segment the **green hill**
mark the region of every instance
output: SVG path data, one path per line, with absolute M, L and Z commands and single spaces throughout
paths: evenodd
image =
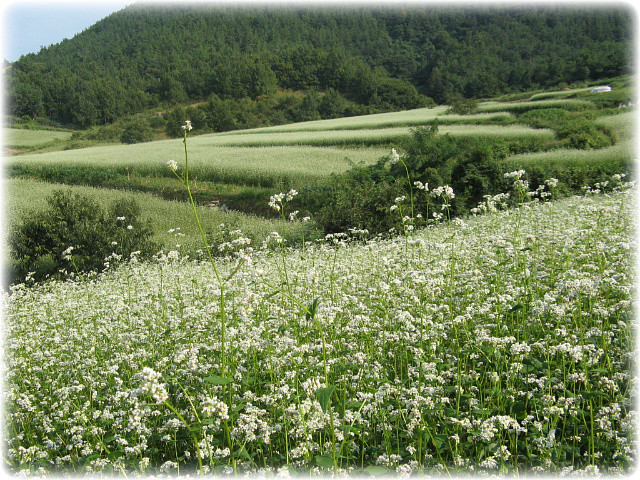
M 190 4 L 168 5 L 134 4 L 111 15 L 70 39 L 20 58 L 5 69 L 8 108 L 17 117 L 40 117 L 80 127 L 107 124 L 142 111 L 169 110 L 177 105 L 208 101 L 208 126 L 215 131 L 407 109 L 442 103 L 454 97 L 478 98 L 569 83 L 606 79 L 631 72 L 632 16 L 626 6 L 514 6 L 435 8 L 426 4 L 334 7 L 302 6 L 286 8 L 269 5 L 219 6 Z M 243 122 L 233 110 L 239 105 L 252 112 L 253 120 Z

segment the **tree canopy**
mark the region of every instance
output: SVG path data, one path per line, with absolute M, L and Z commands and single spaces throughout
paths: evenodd
M 349 101 L 383 110 L 414 108 L 425 105 L 429 98 L 440 104 L 455 95 L 478 98 L 584 80 L 595 80 L 632 73 L 633 16 L 624 5 L 575 7 L 551 6 L 437 7 L 419 4 L 366 7 L 272 6 L 268 5 L 216 6 L 201 4 L 143 4 L 130 5 L 100 21 L 74 37 L 20 58 L 6 68 L 6 97 L 12 113 L 18 116 L 42 117 L 83 127 L 105 124 L 147 109 L 206 100 L 213 95 L 222 100 L 254 99 L 283 90 L 329 92 Z

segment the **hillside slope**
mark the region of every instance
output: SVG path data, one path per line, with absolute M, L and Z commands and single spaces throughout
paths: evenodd
M 287 8 L 264 5 L 247 5 L 239 7 L 188 4 L 172 5 L 135 4 L 105 18 L 73 38 L 21 58 L 7 69 L 8 104 L 16 116 L 43 117 L 84 127 L 104 123 L 151 108 L 205 99 L 214 94 L 222 99 L 261 98 L 283 90 L 332 92 L 340 98 L 369 108 L 364 113 L 423 107 L 427 96 L 440 103 L 453 96 L 480 97 L 561 83 L 606 78 L 631 72 L 632 15 L 625 6 L 576 8 L 538 7 L 433 8 L 427 5 L 325 8 L 306 6 Z

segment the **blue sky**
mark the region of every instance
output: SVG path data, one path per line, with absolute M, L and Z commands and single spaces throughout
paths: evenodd
M 71 38 L 78 33 L 91 26 L 101 19 L 135 2 L 135 0 L 74 1 L 54 0 L 0 0 L 2 20 L 2 38 L 0 39 L 2 47 L 2 58 L 11 61 L 18 60 L 21 55 L 39 52 L 41 48 L 61 42 L 65 38 Z

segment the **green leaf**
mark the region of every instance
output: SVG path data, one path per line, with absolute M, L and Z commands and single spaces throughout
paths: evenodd
M 373 465 L 365 468 L 362 470 L 372 476 L 378 476 L 383 475 L 389 472 L 389 471 L 386 467 L 382 466 Z
M 609 396 L 606 393 L 598 391 L 594 391 L 592 392 L 582 392 L 581 394 L 583 399 L 588 400 L 592 399 L 596 397 L 605 397 Z
M 525 405 L 523 402 L 519 401 L 514 401 L 507 406 L 506 411 L 509 414 L 513 414 L 525 411 Z
M 437 450 L 439 450 L 444 446 L 448 446 L 448 436 L 444 434 L 437 434 L 433 436 L 433 442 Z
M 237 457 L 243 458 L 251 461 L 251 457 L 249 453 L 244 446 L 238 449 L 234 452 L 234 456 Z
M 316 464 L 319 466 L 327 468 L 333 468 L 334 464 L 334 460 L 332 456 L 330 455 L 319 455 L 315 457 Z
M 318 389 L 315 393 L 316 397 L 321 406 L 323 413 L 327 413 L 330 403 L 331 396 L 334 390 L 335 390 L 335 386 L 330 386 L 326 388 Z
M 308 311 L 306 314 L 306 319 L 309 320 L 315 319 L 320 298 L 318 297 L 310 304 L 307 310 Z
M 210 376 L 204 378 L 204 381 L 211 384 L 218 385 L 226 385 L 232 382 L 233 382 L 233 378 L 216 376 Z

